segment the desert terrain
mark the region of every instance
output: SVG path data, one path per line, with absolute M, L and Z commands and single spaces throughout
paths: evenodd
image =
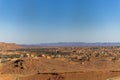
M 98 47 L 99 46 L 77 47 L 62 47 L 64 46 L 56 47 L 28 47 L 20 46 L 16 44 L 6 43 L 0 43 L 0 80 L 120 80 L 120 47 L 118 46 L 103 46 L 105 47 L 100 46 Z

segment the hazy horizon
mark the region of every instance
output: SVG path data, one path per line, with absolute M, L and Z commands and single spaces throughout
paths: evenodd
M 86 42 L 90 43 L 99 42 L 120 42 L 120 1 L 118 0 L 0 0 L 0 42 L 8 42 L 20 44 L 34 44 L 47 43 L 68 42 Z

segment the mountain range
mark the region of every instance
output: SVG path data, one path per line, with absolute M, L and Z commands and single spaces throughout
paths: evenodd
M 109 42 L 99 43 L 101 42 L 93 43 L 79 42 L 60 42 L 58 43 L 48 43 L 34 44 L 24 44 L 21 46 L 30 46 L 34 47 L 43 46 L 77 46 L 75 47 L 80 46 L 120 46 L 120 43 L 119 42 L 117 43 L 118 42 L 114 43 L 116 42 L 111 43 L 113 42 Z

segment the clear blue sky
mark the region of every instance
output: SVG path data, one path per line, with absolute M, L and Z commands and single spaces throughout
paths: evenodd
M 33 44 L 39 43 L 60 42 L 120 42 L 120 0 L 0 0 L 0 42 L 13 42 L 21 44 Z

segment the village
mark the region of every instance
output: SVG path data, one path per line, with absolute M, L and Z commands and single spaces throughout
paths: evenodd
M 99 58 L 105 60 L 116 61 L 120 60 L 120 47 L 54 47 L 52 48 L 22 48 L 14 50 L 4 50 L 2 51 L 1 49 L 0 54 L 0 61 L 1 63 L 9 61 L 11 61 L 24 58 L 38 58 L 42 57 L 48 59 L 55 59 L 64 60 L 77 62 L 82 63 L 92 61 L 93 59 L 96 60 Z

